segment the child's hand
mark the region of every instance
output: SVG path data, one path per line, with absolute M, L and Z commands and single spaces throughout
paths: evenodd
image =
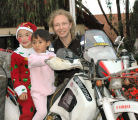
M 50 56 L 47 60 L 46 58 L 44 62 L 47 64 L 47 61 L 50 60 L 56 56 Z
M 27 93 L 23 92 L 25 93 L 22 93 L 19 97 L 20 100 L 27 100 L 28 98 L 28 97 Z
M 26 61 L 28 61 L 28 58 L 26 57 L 23 59 Z
M 51 59 L 56 56 L 51 56 L 47 59 Z

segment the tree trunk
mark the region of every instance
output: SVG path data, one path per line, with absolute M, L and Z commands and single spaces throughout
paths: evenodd
M 129 0 L 126 0 L 126 34 L 128 38 L 130 38 L 130 34 L 129 23 Z
M 120 8 L 120 0 L 116 0 L 117 10 L 118 15 L 117 13 L 118 17 L 118 24 L 119 22 L 118 26 L 121 37 L 125 36 L 123 34 L 123 27 L 121 15 Z

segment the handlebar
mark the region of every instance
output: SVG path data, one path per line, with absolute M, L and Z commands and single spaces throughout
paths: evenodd
M 135 69 L 138 69 L 138 67 L 138 66 L 134 66 L 134 67 L 127 68 L 119 71 L 111 74 L 108 76 L 101 78 L 92 78 L 96 81 L 97 80 L 104 80 L 102 81 L 109 79 L 109 78 L 113 78 L 114 77 L 115 78 L 120 76 L 121 77 L 127 77 L 125 78 L 129 77 L 129 75 L 128 77 L 129 73 L 126 73 L 125 75 L 125 72 L 127 72 L 133 70 L 137 70 L 135 71 L 137 72 L 130 73 L 131 74 L 135 75 L 135 73 L 136 75 L 137 76 L 132 76 L 132 79 L 134 77 L 138 78 L 138 74 L 137 75 L 136 73 L 138 73 L 138 71 L 138 70 Z M 122 74 L 123 72 L 124 74 L 122 76 Z
M 119 40 L 119 44 L 117 48 L 117 54 L 120 47 L 122 43 L 123 45 L 124 36 L 120 42 Z

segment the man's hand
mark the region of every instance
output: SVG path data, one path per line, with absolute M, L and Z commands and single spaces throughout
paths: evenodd
M 20 100 L 27 100 L 28 98 L 28 97 L 27 93 L 23 92 L 25 93 L 22 93 L 19 97 Z

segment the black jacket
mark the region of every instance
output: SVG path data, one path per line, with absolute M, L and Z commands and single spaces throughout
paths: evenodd
M 71 76 L 72 78 L 74 74 L 79 72 L 81 70 L 77 69 L 73 69 L 71 70 L 67 70 L 59 71 L 55 71 L 57 76 L 56 77 L 56 82 L 57 86 L 61 84 L 64 80 L 66 78 L 71 79 Z M 80 38 L 81 37 L 76 37 L 76 39 L 72 40 L 71 44 L 68 46 L 68 50 L 69 49 L 74 53 L 76 54 L 74 55 L 80 56 L 81 51 Z M 52 45 L 54 49 L 55 54 L 58 50 L 58 49 L 63 48 L 64 48 L 64 46 L 62 42 L 61 43 L 60 39 L 55 39 L 55 41 L 53 41 Z

